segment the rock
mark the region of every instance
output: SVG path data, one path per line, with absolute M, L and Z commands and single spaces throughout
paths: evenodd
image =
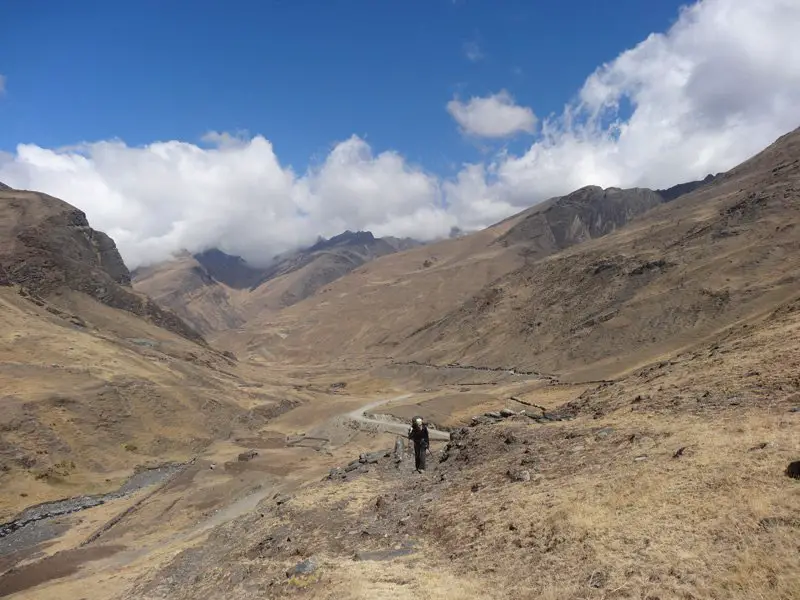
M 514 444 L 518 442 L 518 438 L 512 433 L 508 433 L 505 437 L 504 442 L 507 446 L 508 445 Z
M 785 473 L 788 477 L 796 479 L 800 479 L 800 460 L 796 461 L 790 462 L 786 469 Z
M 673 458 L 679 458 L 683 455 L 687 448 L 685 447 L 681 447 L 673 454 Z
M 394 451 L 394 457 L 397 463 L 398 462 L 402 461 L 404 456 L 405 450 L 404 441 L 402 438 L 398 437 L 395 442 Z
M 352 462 L 347 465 L 344 469 L 345 472 L 350 472 L 355 470 L 361 466 L 361 464 L 358 460 Z
M 607 437 L 614 432 L 613 428 L 608 427 L 599 430 L 595 433 L 595 437 L 599 439 L 602 439 Z
M 506 418 L 514 416 L 517 414 L 515 411 L 508 408 L 504 408 L 499 411 L 499 415 L 502 417 Z
M 309 558 L 299 563 L 292 568 L 286 571 L 286 577 L 309 575 L 312 574 L 318 570 L 318 565 L 314 558 Z
M 800 406 L 798 406 L 790 409 L 789 412 L 794 413 L 800 413 Z
M 412 554 L 416 551 L 411 547 L 399 547 L 401 548 L 394 549 L 371 551 L 360 551 L 355 553 L 354 559 L 358 561 L 386 561 Z
M 766 448 L 767 448 L 768 444 L 767 442 L 763 442 L 753 447 L 749 448 L 749 451 L 753 451 L 762 450 Z
M 472 418 L 470 425 L 472 427 L 480 425 L 489 425 L 495 423 L 495 419 L 492 418 L 485 415 L 479 415 L 481 416 L 476 416 Z
M 494 411 L 490 412 L 484 413 L 484 416 L 489 418 L 490 419 L 499 420 L 503 418 L 500 412 Z
M 531 476 L 530 471 L 523 469 L 524 470 L 511 469 L 507 471 L 507 475 L 512 481 L 519 482 L 528 482 L 531 480 Z
M 339 468 L 338 467 L 336 468 L 332 468 L 329 472 L 328 479 L 333 479 L 342 475 L 343 475 L 343 471 Z
M 641 455 L 634 458 L 634 461 L 641 462 L 641 461 L 645 461 L 649 458 L 645 455 Z
M 280 506 L 286 503 L 291 499 L 289 495 L 281 494 L 280 493 L 275 495 L 274 500 L 275 498 L 276 505 Z
M 251 460 L 258 455 L 258 452 L 252 449 L 250 450 L 239 454 L 237 458 L 239 462 L 246 462 Z

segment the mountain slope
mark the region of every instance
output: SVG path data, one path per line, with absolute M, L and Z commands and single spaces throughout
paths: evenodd
M 48 195 L 5 189 L 0 192 L 0 523 L 21 507 L 49 500 L 114 488 L 136 468 L 175 460 L 184 461 L 214 441 L 261 427 L 287 406 L 293 391 L 271 386 L 263 374 L 210 347 L 180 319 L 128 287 L 129 274 L 109 237 L 90 228 L 82 212 Z
M 458 309 L 402 343 L 401 351 L 414 359 L 516 366 L 592 378 L 607 378 L 694 343 L 729 326 L 759 317 L 800 294 L 800 236 L 800 129 L 785 136 L 757 156 L 688 195 L 654 209 L 617 232 L 529 264 L 493 283 Z
M 523 218 L 497 241 L 503 244 L 525 244 L 527 254 L 541 256 L 605 235 L 626 224 L 633 218 L 659 205 L 664 201 L 661 195 L 648 189 L 640 188 L 625 190 L 614 188 L 603 189 L 597 186 L 587 186 L 565 196 L 552 199 L 525 211 Z
M 237 350 L 263 352 L 316 360 L 333 356 L 407 356 L 416 352 L 405 345 L 406 338 L 425 330 L 491 282 L 529 263 L 589 240 L 607 235 L 665 202 L 665 196 L 647 189 L 606 189 L 590 186 L 562 197 L 556 197 L 502 221 L 486 230 L 377 260 L 343 277 L 308 299 L 277 314 L 252 311 L 241 331 L 217 336 L 221 344 L 232 344 Z
M 321 239 L 313 246 L 276 257 L 272 264 L 263 268 L 253 267 L 240 258 L 214 249 L 192 256 L 186 253 L 164 263 L 138 269 L 133 276 L 135 288 L 149 295 L 161 305 L 171 309 L 204 334 L 238 327 L 255 314 L 264 311 L 277 311 L 309 297 L 322 287 L 375 258 L 418 246 L 419 242 L 410 239 L 376 238 L 369 232 L 346 232 L 327 240 Z
M 111 239 L 106 235 L 91 228 L 84 213 L 61 200 L 35 192 L 6 189 L 0 190 L 0 262 L 10 281 L 21 286 L 28 293 L 53 299 L 61 290 L 70 289 L 84 293 L 109 306 L 130 312 L 192 340 L 202 342 L 202 337 L 173 313 L 162 309 L 148 298 L 133 291 L 130 285 L 130 274 Z

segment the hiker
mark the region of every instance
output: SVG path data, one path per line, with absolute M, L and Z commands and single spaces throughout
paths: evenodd
M 421 417 L 415 417 L 412 421 L 412 426 L 409 430 L 408 435 L 408 439 L 412 440 L 414 444 L 415 462 L 415 468 L 417 472 L 425 471 L 426 461 L 426 453 L 429 447 L 429 439 L 428 430 Z

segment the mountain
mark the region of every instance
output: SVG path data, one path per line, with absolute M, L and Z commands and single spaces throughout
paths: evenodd
M 520 221 L 497 241 L 502 244 L 525 244 L 527 253 L 542 256 L 610 233 L 616 229 L 625 225 L 633 218 L 661 204 L 664 200 L 660 194 L 649 189 L 639 188 L 624 190 L 617 188 L 604 189 L 597 186 L 587 186 L 565 196 L 553 198 L 522 213 Z
M 13 190 L 5 186 L 0 192 L 0 263 L 9 281 L 20 286 L 25 294 L 47 298 L 57 297 L 63 290 L 71 290 L 84 293 L 110 307 L 125 310 L 194 341 L 203 342 L 202 337 L 173 313 L 160 307 L 145 296 L 131 289 L 131 276 L 111 239 L 103 233 L 91 228 L 83 212 L 60 200 L 47 195 L 34 192 Z
M 130 276 L 110 237 L 92 228 L 82 212 L 57 198 L 30 191 L 13 190 L 5 186 L 0 191 L 0 441 L 0 523 L 24 506 L 81 494 L 108 491 L 123 482 L 133 471 L 172 461 L 185 461 L 214 441 L 258 429 L 290 402 L 292 389 L 273 394 L 274 387 L 262 373 L 237 362 L 233 356 L 210 347 L 199 334 L 177 317 L 130 287 Z
M 360 357 L 393 356 L 417 352 L 405 344 L 406 339 L 430 327 L 493 281 L 519 269 L 525 263 L 532 263 L 569 248 L 610 234 L 642 215 L 677 197 L 681 190 L 697 189 L 702 181 L 674 187 L 667 195 L 644 188 L 623 189 L 588 186 L 566 195 L 549 199 L 482 231 L 469 234 L 455 232 L 448 240 L 377 259 L 326 286 L 303 302 L 279 311 L 252 311 L 241 329 L 219 334 L 218 340 L 242 352 L 264 352 L 290 356 L 302 361 L 331 354 L 344 357 L 351 353 Z
M 370 232 L 346 232 L 328 239 L 320 239 L 310 247 L 277 256 L 270 265 L 263 268 L 253 267 L 239 257 L 229 255 L 215 248 L 192 256 L 185 253 L 168 262 L 139 269 L 133 275 L 135 287 L 153 298 L 163 306 L 170 308 L 200 331 L 207 334 L 241 326 L 251 315 L 265 311 L 273 312 L 292 305 L 312 295 L 324 286 L 376 258 L 419 246 L 419 242 L 406 238 L 377 238 Z
M 673 186 L 667 189 L 657 190 L 657 193 L 666 201 L 670 201 L 689 193 L 701 187 L 709 184 L 716 180 L 721 175 L 719 174 L 715 175 L 709 174 L 702 180 L 684 183 Z
M 456 361 L 485 365 L 505 365 L 592 379 L 611 378 L 737 324 L 755 320 L 800 295 L 798 236 L 800 213 L 796 183 L 800 175 L 800 130 L 784 136 L 752 159 L 689 193 L 646 212 L 612 234 L 571 247 L 560 253 L 529 263 L 493 282 L 455 310 L 406 339 L 396 338 L 400 351 L 412 359 L 445 363 Z

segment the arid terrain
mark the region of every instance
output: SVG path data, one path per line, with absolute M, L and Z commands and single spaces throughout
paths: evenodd
M 282 258 L 266 279 L 228 255 L 183 256 L 129 273 L 110 238 L 91 229 L 81 212 L 41 193 L 0 190 L 0 524 L 0 597 L 54 599 L 401 598 L 790 600 L 800 597 L 800 482 L 789 465 L 800 457 L 800 129 L 725 174 L 659 191 L 588 187 L 540 204 L 485 230 L 425 245 L 363 252 L 344 266 L 323 247 Z M 403 434 L 410 417 L 421 414 L 429 421 L 432 440 L 427 472 L 417 473 Z

